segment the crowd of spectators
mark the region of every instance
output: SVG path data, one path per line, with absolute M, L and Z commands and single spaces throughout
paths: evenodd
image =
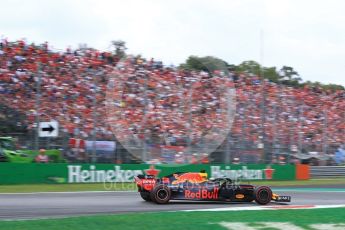
M 230 126 L 229 119 L 229 89 L 236 89 L 236 111 L 230 134 L 240 142 L 250 143 L 258 148 L 265 142 L 274 145 L 302 147 L 307 145 L 310 151 L 324 151 L 326 146 L 339 146 L 345 142 L 345 94 L 344 90 L 328 91 L 313 87 L 296 88 L 274 83 L 251 74 L 222 71 L 216 71 L 212 73 L 181 70 L 174 67 L 164 67 L 162 63 L 155 60 L 132 56 L 120 61 L 111 53 L 90 49 L 67 50 L 62 52 L 51 51 L 48 43 L 41 45 L 29 44 L 25 41 L 9 42 L 3 39 L 0 43 L 0 87 L 1 103 L 25 113 L 29 129 L 35 129 L 35 116 L 38 111 L 42 119 L 59 121 L 63 131 L 73 137 L 89 140 L 95 135 L 98 140 L 113 140 L 114 136 L 126 146 L 143 147 L 144 142 L 154 147 L 176 146 L 182 154 L 186 147 L 194 146 L 198 151 L 206 147 L 212 150 L 222 143 Z M 37 99 L 39 99 L 39 110 L 35 111 Z
M 259 134 L 262 126 L 262 115 L 264 115 L 265 136 L 273 143 L 276 138 L 279 143 L 286 143 L 290 142 L 298 145 L 299 138 L 302 146 L 312 146 L 313 150 L 322 151 L 322 147 L 325 142 L 329 145 L 338 145 L 345 142 L 344 132 L 345 126 L 345 92 L 341 90 L 335 92 L 331 91 L 325 91 L 318 88 L 311 88 L 307 87 L 301 88 L 296 88 L 279 85 L 265 80 L 259 83 L 252 77 L 240 74 L 236 84 L 239 115 L 234 128 L 235 133 L 246 133 L 245 137 L 257 142 L 260 135 L 252 135 Z M 265 99 L 265 106 L 263 110 L 261 106 L 263 96 Z M 264 87 L 265 96 L 261 95 Z
M 0 44 L 0 86 L 1 102 L 26 114 L 29 129 L 35 128 L 35 123 L 37 92 L 40 96 L 39 101 L 39 111 L 41 120 L 48 120 L 53 119 L 59 121 L 65 131 L 75 136 L 88 139 L 94 127 L 93 125 L 92 112 L 95 112 L 97 116 L 104 117 L 104 101 L 106 86 L 106 75 L 112 71 L 112 60 L 108 57 L 109 53 L 90 50 L 72 51 L 68 49 L 64 52 L 53 52 L 49 50 L 47 43 L 43 45 L 37 46 L 33 44 L 27 44 L 23 41 L 11 43 L 4 40 Z M 96 129 L 101 138 L 108 138 L 112 134 L 101 118 L 98 122 Z M 40 86 L 38 90 L 37 83 L 40 77 Z M 96 70 L 97 76 L 93 75 Z
M 116 133 L 117 139 L 128 147 L 140 149 L 146 141 L 152 146 L 184 146 L 189 149 L 184 151 L 194 152 L 205 151 L 209 153 L 217 148 L 224 141 L 230 127 L 228 101 L 232 99 L 227 90 L 234 86 L 230 78 L 226 77 L 219 72 L 212 75 L 205 72 L 188 71 L 178 70 L 174 68 L 164 68 L 160 66 L 156 66 L 153 60 L 141 62 L 136 58 L 131 57 L 120 62 L 112 74 L 111 82 L 108 86 L 107 103 L 107 109 L 110 125 Z

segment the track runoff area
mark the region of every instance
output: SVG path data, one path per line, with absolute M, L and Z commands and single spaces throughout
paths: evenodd
M 0 194 L 0 229 L 110 229 L 152 229 L 153 225 L 155 229 L 243 229 L 251 230 L 260 229 L 345 229 L 345 184 L 296 186 L 272 187 L 273 191 L 279 194 L 292 196 L 292 202 L 288 204 L 272 203 L 261 207 L 255 203 L 240 204 L 238 203 L 171 201 L 165 206 L 143 201 L 137 192 L 131 191 L 90 191 L 68 192 L 37 192 L 15 193 L 8 192 Z

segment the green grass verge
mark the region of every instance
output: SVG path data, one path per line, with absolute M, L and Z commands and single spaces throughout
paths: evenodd
M 109 191 L 107 190 L 116 191 L 121 191 L 136 190 L 136 187 L 134 183 L 104 183 L 91 183 L 89 184 L 43 184 L 11 185 L 0 185 L 0 193 L 13 193 L 36 192 L 59 192 L 82 191 Z M 315 179 L 299 181 L 252 181 L 251 184 L 259 185 L 278 186 L 296 186 L 315 185 L 316 187 L 319 185 L 336 185 L 336 184 L 345 186 L 345 178 L 336 178 L 334 179 Z M 243 183 L 247 183 L 247 181 L 243 181 Z
M 215 230 L 220 229 L 226 229 L 219 224 L 221 222 L 243 222 L 248 223 L 253 226 L 258 226 L 258 222 L 288 222 L 303 228 L 310 229 L 310 224 L 329 223 L 345 223 L 345 208 L 331 208 L 329 209 L 293 210 L 247 211 L 233 211 L 211 212 L 171 212 L 149 213 L 139 213 L 115 215 L 89 216 L 58 219 L 35 220 L 21 221 L 0 221 L 0 229 L 6 229 L 17 230 L 21 229 L 32 230 L 38 230 L 42 229 L 49 230 L 58 230 L 71 229 L 75 230 L 88 229 L 101 229 L 105 230 L 116 229 L 120 230 L 123 229 L 153 229 L 157 230 L 196 229 L 196 230 L 211 229 Z
M 13 185 L 0 185 L 0 193 L 20 193 L 41 192 L 66 192 L 89 191 L 127 191 L 131 190 L 135 191 L 136 187 L 134 183 L 91 183 L 87 184 L 35 184 Z

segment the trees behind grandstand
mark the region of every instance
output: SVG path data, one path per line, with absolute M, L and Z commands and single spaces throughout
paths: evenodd
M 216 70 L 220 70 L 224 68 L 229 66 L 229 64 L 223 60 L 215 57 L 210 56 L 202 57 L 194 56 L 190 56 L 186 61 L 186 63 L 180 65 L 180 68 L 190 70 L 195 70 L 208 72 L 212 72 Z
M 244 61 L 238 65 L 231 64 L 219 58 L 212 56 L 207 56 L 201 57 L 192 55 L 187 58 L 186 62 L 181 64 L 179 67 L 182 69 L 212 72 L 216 70 L 221 70 L 225 67 L 230 71 L 238 73 L 245 73 L 254 75 L 258 76 L 262 76 L 272 82 L 278 83 L 289 86 L 296 87 L 302 87 L 307 86 L 313 88 L 320 88 L 326 90 L 345 90 L 345 87 L 341 85 L 331 84 L 323 84 L 319 82 L 314 82 L 308 81 L 304 82 L 297 71 L 292 67 L 288 66 L 284 66 L 279 69 L 276 67 L 266 67 L 262 66 L 257 62 L 252 60 Z M 116 62 L 126 56 L 126 42 L 122 40 L 114 40 L 110 42 L 114 49 L 113 53 L 115 57 L 115 62 Z
M 0 104 L 0 136 L 5 135 L 7 135 L 15 133 L 23 133 L 27 132 L 27 128 L 25 115 L 14 109 L 2 104 Z
M 292 67 L 288 66 L 284 66 L 278 70 L 276 67 L 265 67 L 261 66 L 258 62 L 252 60 L 243 62 L 238 65 L 230 64 L 223 60 L 219 58 L 211 56 L 200 57 L 192 55 L 193 56 L 189 56 L 185 63 L 180 64 L 180 69 L 196 70 L 200 71 L 213 72 L 214 70 L 218 70 L 225 65 L 229 71 L 237 73 L 245 73 L 251 75 L 262 76 L 272 82 L 279 83 L 290 86 L 295 87 L 301 87 L 308 86 L 314 88 L 321 88 L 325 90 L 345 90 L 344 86 L 340 85 L 332 84 L 322 84 L 319 82 L 312 82 L 310 81 L 302 82 L 302 79 L 297 71 Z
M 114 54 L 119 60 L 124 57 L 126 53 L 124 52 L 127 50 L 126 43 L 125 41 L 119 40 L 115 40 L 111 41 L 111 43 L 112 47 L 113 45 L 114 50 Z

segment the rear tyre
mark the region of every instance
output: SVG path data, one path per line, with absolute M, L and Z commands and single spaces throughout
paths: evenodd
M 257 203 L 261 205 L 265 205 L 269 203 L 271 201 L 272 197 L 272 191 L 269 187 L 265 186 L 261 186 L 254 189 L 255 198 L 256 203 Z
M 151 201 L 150 194 L 149 192 L 140 192 L 140 194 L 143 200 L 148 201 L 148 202 Z
M 168 203 L 171 197 L 171 192 L 169 188 L 167 186 L 163 185 L 158 185 L 151 191 L 150 196 L 151 200 L 159 204 L 164 204 Z

